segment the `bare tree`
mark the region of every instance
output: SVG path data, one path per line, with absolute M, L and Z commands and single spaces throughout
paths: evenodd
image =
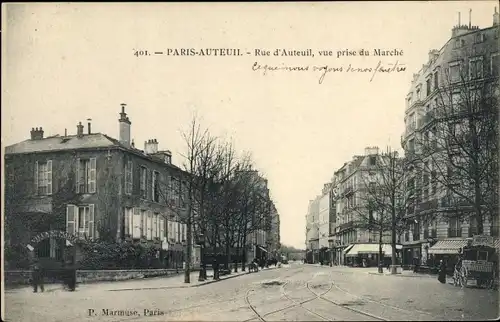
M 397 239 L 405 228 L 405 216 L 408 210 L 414 206 L 415 200 L 411 189 L 408 189 L 406 180 L 407 160 L 399 157 L 397 152 L 387 148 L 385 153 L 380 154 L 375 164 L 369 166 L 363 170 L 361 178 L 363 183 L 360 189 L 361 201 L 361 205 L 355 209 L 358 217 L 355 223 L 357 226 L 377 233 L 379 241 L 379 260 L 382 260 L 382 243 L 383 237 L 386 233 L 390 234 L 392 250 L 391 261 L 393 269 L 391 271 L 392 275 L 396 273 L 395 266 L 397 264 L 396 255 L 396 249 Z
M 444 209 L 445 219 L 455 217 L 462 221 L 470 221 L 472 228 L 477 228 L 470 233 L 482 234 L 484 230 L 484 221 L 487 216 L 491 222 L 498 213 L 498 77 L 485 73 L 480 60 L 474 61 L 470 60 L 468 68 L 451 67 L 445 71 L 443 84 L 439 88 L 435 100 L 421 121 L 421 133 L 417 137 L 420 148 L 415 158 L 415 164 L 424 174 L 424 189 L 428 182 L 425 175 L 431 174 L 432 185 L 439 184 L 443 191 L 437 191 L 441 201 L 440 208 Z M 424 190 L 424 198 L 427 190 Z

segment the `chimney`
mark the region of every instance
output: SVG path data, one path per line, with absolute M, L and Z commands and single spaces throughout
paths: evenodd
M 145 141 L 144 150 L 145 154 L 154 154 L 158 153 L 158 141 L 155 139 L 151 139 L 147 141 Z
M 495 11 L 493 15 L 493 26 L 495 26 L 499 25 L 499 13 L 497 11 L 497 7 L 495 7 Z
M 81 122 L 79 122 L 79 124 L 77 126 L 77 135 L 78 137 L 82 137 L 83 135 L 84 126 L 83 126 Z
M 469 9 L 469 30 L 471 27 L 471 17 L 472 9 Z
M 92 119 L 88 118 L 90 119 L 87 119 L 88 123 L 88 133 L 90 136 L 91 132 L 91 123 Z
M 67 137 L 67 129 L 65 127 L 65 135 L 63 136 Z
M 126 103 L 121 103 L 122 110 L 120 114 L 119 125 L 119 142 L 127 147 L 130 147 L 130 127 L 131 123 L 125 111 Z
M 41 126 L 40 128 L 36 127 L 38 128 L 32 128 L 32 130 L 30 132 L 31 136 L 31 140 L 39 140 L 43 139 L 43 136 L 44 132 Z

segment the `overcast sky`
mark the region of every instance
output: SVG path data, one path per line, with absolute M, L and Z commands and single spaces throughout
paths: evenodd
M 186 129 L 194 110 L 203 120 L 203 125 L 218 135 L 232 137 L 239 151 L 251 151 L 258 167 L 268 177 L 271 192 L 281 216 L 281 243 L 305 248 L 305 217 L 309 200 L 314 198 L 342 164 L 369 146 L 400 148 L 406 94 L 412 77 L 427 60 L 429 49 L 439 49 L 451 37 L 451 28 L 457 24 L 459 11 L 463 23 L 468 24 L 470 7 L 472 11 L 472 24 L 487 27 L 492 25 L 495 2 L 468 1 L 448 2 L 327 3 L 137 4 L 9 4 L 7 8 L 8 19 L 2 19 L 3 50 L 2 71 L 2 146 L 28 139 L 31 127 L 43 127 L 46 135 L 75 133 L 77 123 L 92 117 L 93 131 L 118 137 L 118 115 L 121 103 L 128 103 L 127 111 L 132 122 L 132 135 L 138 148 L 143 148 L 144 140 L 157 138 L 161 149 L 172 149 L 174 162 L 181 163 L 179 154 L 185 149 L 179 131 Z M 256 57 L 246 54 L 239 57 L 170 57 L 163 55 L 136 57 L 133 50 L 165 51 L 169 48 L 222 48 L 237 48 L 252 52 L 256 49 L 312 49 L 316 57 Z M 252 72 L 252 64 L 346 67 L 375 67 L 379 61 L 386 65 L 397 61 L 407 67 L 406 72 L 376 75 L 370 83 L 371 75 L 359 73 L 328 73 L 320 85 L 318 72 Z M 338 50 L 357 50 L 361 48 L 403 49 L 403 57 L 335 57 Z M 318 50 L 333 50 L 334 57 L 319 57 Z

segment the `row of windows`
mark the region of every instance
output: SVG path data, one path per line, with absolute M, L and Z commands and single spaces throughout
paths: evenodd
M 471 80 L 483 78 L 485 70 L 484 61 L 482 56 L 477 56 L 469 59 L 468 70 L 468 78 Z M 463 65 L 460 60 L 449 64 L 448 68 L 444 70 L 444 75 L 448 78 L 451 83 L 456 83 L 460 81 L 463 75 Z M 430 96 L 433 91 L 439 88 L 439 71 L 435 71 L 427 76 L 425 84 L 426 86 L 426 97 Z M 489 70 L 492 76 L 498 76 L 500 65 L 499 61 L 500 57 L 499 53 L 491 54 Z M 421 85 L 416 86 L 416 101 L 420 101 L 422 99 L 421 94 Z M 408 107 L 412 106 L 413 100 L 411 93 L 408 102 Z
M 136 239 L 144 238 L 148 240 L 168 238 L 172 242 L 183 242 L 186 240 L 187 230 L 186 224 L 174 221 L 167 221 L 168 227 L 166 232 L 165 219 L 163 215 L 159 213 L 154 213 L 149 210 L 145 210 L 137 208 L 125 208 L 124 216 L 122 226 L 125 235 Z M 84 238 L 92 239 L 97 238 L 95 220 L 95 204 L 83 205 L 76 205 L 68 204 L 66 211 L 66 231 L 70 234 Z
M 186 201 L 187 187 L 186 183 L 173 176 L 167 176 L 162 181 L 162 175 L 156 171 L 150 171 L 145 167 L 140 167 L 140 195 L 142 199 L 150 199 L 156 202 L 160 202 L 163 200 L 167 203 L 182 208 L 186 208 Z M 77 158 L 76 167 L 75 189 L 76 193 L 96 193 L 97 167 L 96 158 L 83 159 Z M 34 182 L 36 194 L 41 195 L 51 195 L 53 191 L 52 159 L 45 162 L 35 161 L 35 167 Z M 130 160 L 125 167 L 125 193 L 131 195 L 133 191 L 133 165 Z
M 174 221 L 165 220 L 164 216 L 160 213 L 155 213 L 151 211 L 137 208 L 129 208 L 125 208 L 123 228 L 125 236 L 131 237 L 135 239 L 143 238 L 148 240 L 168 238 L 171 242 L 186 242 L 187 228 L 186 224 Z M 165 222 L 167 222 L 167 230 L 165 230 Z

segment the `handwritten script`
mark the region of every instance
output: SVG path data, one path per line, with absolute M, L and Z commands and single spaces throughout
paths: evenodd
M 311 65 L 298 65 L 294 66 L 281 64 L 282 65 L 276 65 L 260 64 L 256 61 L 252 66 L 252 71 L 261 72 L 264 76 L 271 72 L 276 72 L 280 71 L 287 72 L 316 72 L 319 76 L 318 83 L 322 84 L 327 74 L 332 73 L 357 73 L 368 74 L 370 77 L 369 81 L 372 82 L 375 76 L 378 74 L 401 73 L 406 71 L 406 66 L 398 61 L 391 63 L 383 63 L 380 60 L 377 64 L 371 67 L 357 67 L 350 64 L 346 66 Z

